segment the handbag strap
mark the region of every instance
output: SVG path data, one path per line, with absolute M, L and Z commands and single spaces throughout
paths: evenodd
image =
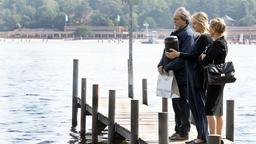
M 225 62 L 228 61 L 229 57 L 228 59 L 228 49 L 227 45 L 225 45 L 225 49 L 226 53 Z

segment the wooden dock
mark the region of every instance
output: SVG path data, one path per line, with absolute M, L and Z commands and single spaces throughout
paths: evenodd
M 168 136 L 172 135 L 174 129 L 175 123 L 174 119 L 173 119 L 168 116 L 168 112 L 158 112 L 153 110 L 148 106 L 139 102 L 139 100 L 135 100 L 127 97 L 116 97 L 114 89 L 109 91 L 109 96 L 103 97 L 98 96 L 99 91 L 98 89 L 98 85 L 95 84 L 93 85 L 92 96 L 86 96 L 86 79 L 82 77 L 81 95 L 81 99 L 77 95 L 77 80 L 78 72 L 74 71 L 73 75 L 74 77 L 73 82 L 72 123 L 72 127 L 77 127 L 77 114 L 78 108 L 81 108 L 81 128 L 80 132 L 81 136 L 85 135 L 85 125 L 87 115 L 92 115 L 92 143 L 98 143 L 98 136 L 108 125 L 108 139 L 109 143 L 120 143 L 125 140 L 132 144 L 165 144 L 169 143 L 178 144 L 184 144 L 186 141 L 181 141 L 175 142 L 169 141 Z M 189 140 L 196 138 L 197 134 L 195 126 L 191 124 L 191 129 L 189 135 Z M 225 138 L 224 143 L 226 144 L 230 144 L 234 143 L 226 139 Z M 78 66 L 75 64 L 74 69 Z M 233 125 L 230 125 L 231 130 Z
M 158 112 L 151 111 L 149 107 L 145 105 L 141 104 L 139 104 L 139 118 L 138 139 L 138 143 L 152 144 L 156 144 L 159 143 L 158 124 Z M 129 98 L 118 97 L 116 100 L 116 106 L 115 127 L 115 132 L 119 134 L 124 138 L 130 141 L 131 133 L 131 99 Z M 99 101 L 98 118 L 99 122 L 100 122 L 107 126 L 108 124 L 108 98 L 106 97 L 100 97 Z M 169 135 L 171 135 L 173 131 L 175 123 L 172 119 L 168 119 L 168 125 Z M 90 99 L 89 102 L 86 106 L 86 110 L 91 114 L 92 114 L 92 104 Z M 191 138 L 195 138 L 196 136 L 194 125 L 191 130 L 190 135 Z M 180 144 L 185 142 L 183 141 L 179 141 L 181 142 L 176 142 L 174 143 Z

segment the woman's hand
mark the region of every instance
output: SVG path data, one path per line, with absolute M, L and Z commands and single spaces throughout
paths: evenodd
M 180 53 L 181 52 L 178 52 L 174 49 L 170 49 L 169 48 L 170 52 L 165 52 L 166 57 L 170 58 L 168 59 L 173 59 L 179 57 Z
M 200 58 L 202 61 L 205 57 L 207 55 L 202 53 L 200 56 Z

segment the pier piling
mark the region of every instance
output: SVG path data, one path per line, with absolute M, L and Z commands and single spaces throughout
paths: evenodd
M 98 141 L 98 123 L 97 125 L 98 121 L 98 86 L 97 84 L 93 84 L 93 98 L 92 102 L 93 100 L 92 105 L 92 143 L 97 143 Z
M 133 99 L 134 97 L 133 82 L 133 67 L 132 60 L 130 57 L 128 60 L 128 97 Z
M 73 62 L 73 85 L 72 100 L 72 126 L 73 128 L 77 126 L 77 108 L 78 110 L 77 105 L 78 89 L 78 59 L 74 59 Z
M 162 101 L 162 112 L 168 112 L 168 98 L 164 98 L 163 96 Z
M 80 133 L 81 137 L 84 137 L 85 136 L 86 124 L 86 111 L 85 107 L 86 101 L 86 78 L 82 78 L 81 94 L 81 119 L 80 123 L 81 121 Z
M 131 144 L 138 144 L 138 134 L 139 126 L 138 128 L 139 124 L 139 104 L 138 100 L 131 100 Z
M 142 79 L 142 92 L 143 100 L 143 104 L 148 105 L 148 101 L 147 94 L 148 96 L 147 91 L 147 79 Z
M 208 143 L 206 144 L 221 144 L 221 139 L 220 135 L 212 135 L 212 134 L 208 136 Z
M 159 128 L 158 132 L 159 138 L 159 144 L 168 144 L 169 140 L 168 142 L 168 112 L 159 112 L 158 115 L 158 122 Z
M 226 138 L 229 140 L 234 141 L 234 100 L 227 100 L 226 107 Z
M 109 119 L 108 124 L 108 140 L 110 144 L 114 144 L 115 142 L 115 125 L 114 127 L 115 121 L 115 99 L 116 93 L 115 95 L 115 90 L 109 90 L 109 107 L 108 111 L 109 111 L 108 115 Z

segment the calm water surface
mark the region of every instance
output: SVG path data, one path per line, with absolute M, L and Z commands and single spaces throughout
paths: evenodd
M 18 40 L 5 40 L 1 39 L 0 42 L 0 138 L 0 144 L 48 144 L 79 143 L 78 137 L 78 133 L 70 131 L 71 123 L 71 105 L 72 83 L 72 67 L 73 59 L 79 59 L 79 78 L 86 77 L 88 89 L 87 95 L 91 95 L 91 84 L 99 84 L 100 89 L 99 96 L 107 96 L 109 88 L 117 90 L 117 96 L 127 96 L 127 72 L 128 42 L 118 43 L 104 41 L 104 43 L 97 43 L 97 41 L 49 41 L 33 40 L 29 42 Z M 226 85 L 225 90 L 225 99 L 235 99 L 235 139 L 236 143 L 240 144 L 256 143 L 256 83 L 256 56 L 256 45 L 229 45 L 229 59 L 234 62 L 238 79 L 236 83 Z M 155 96 L 155 90 L 157 74 L 156 66 L 163 50 L 163 44 L 142 45 L 135 41 L 133 54 L 134 68 L 134 88 L 135 98 L 141 99 L 141 78 L 148 78 L 149 106 L 160 111 L 160 98 Z M 90 122 L 86 128 L 90 129 Z

